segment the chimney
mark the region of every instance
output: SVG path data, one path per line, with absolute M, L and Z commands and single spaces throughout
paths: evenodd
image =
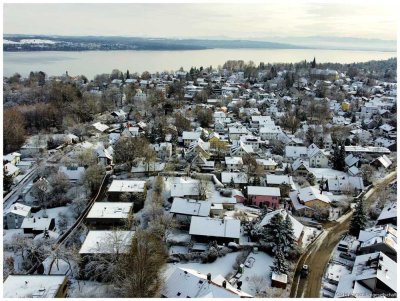
M 240 290 L 241 290 L 242 282 L 243 281 L 238 281 L 237 284 L 237 289 Z
M 226 282 L 225 279 L 222 283 L 223 288 L 226 288 Z
M 210 281 L 211 281 L 211 273 L 208 273 L 207 276 L 207 280 Z
M 37 222 L 36 221 L 35 217 L 33 220 L 33 223 Z

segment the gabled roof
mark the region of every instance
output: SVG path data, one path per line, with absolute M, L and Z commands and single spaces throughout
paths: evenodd
M 297 158 L 301 156 L 307 155 L 307 147 L 303 146 L 291 146 L 287 145 L 286 147 L 285 145 L 285 156 L 291 158 Z
M 196 140 L 200 138 L 201 134 L 201 132 L 194 132 L 184 131 L 182 134 L 182 138 L 185 140 Z
M 302 188 L 298 190 L 298 195 L 299 199 L 305 203 L 309 201 L 311 201 L 317 199 L 326 203 L 330 203 L 331 202 L 329 198 L 326 196 L 321 194 L 319 190 L 314 187 L 310 186 L 308 187 Z
M 391 225 L 387 225 L 385 226 L 376 226 L 365 230 L 361 230 L 359 234 L 358 239 L 361 243 L 360 248 L 371 246 L 375 244 L 379 244 L 383 243 L 395 250 L 397 249 L 397 232 L 395 228 Z
M 166 281 L 163 289 L 161 295 L 167 298 L 229 298 L 252 297 L 252 296 L 244 292 L 233 287 L 225 278 L 220 275 L 208 281 L 207 276 L 197 271 L 190 269 L 176 268 L 174 272 L 170 275 Z M 226 289 L 222 285 L 224 280 L 226 284 Z
M 230 165 L 236 165 L 243 164 L 243 162 L 242 157 L 225 157 L 225 164 Z
M 12 175 L 16 172 L 19 171 L 19 168 L 14 165 L 10 163 L 8 163 L 4 165 L 4 170 L 5 170 L 7 175 Z
M 30 217 L 32 218 L 25 217 L 21 225 L 21 229 L 30 229 L 38 231 L 43 231 L 47 229 L 48 231 L 51 221 L 54 219 L 50 218 L 36 217 Z
M 108 126 L 99 122 L 95 123 L 92 125 L 98 130 L 102 132 L 103 132 L 109 128 Z
M 344 177 L 340 176 L 341 177 L 332 178 L 328 178 L 328 189 L 331 191 L 345 191 L 347 190 L 357 188 L 355 189 L 364 190 L 364 186 L 362 177 L 357 177 L 349 176 L 351 177 L 343 176 Z
M 392 163 L 392 161 L 385 155 L 384 155 L 380 157 L 375 160 L 375 161 L 379 161 L 384 168 L 388 168 Z
M 354 154 L 350 154 L 345 157 L 345 162 L 348 167 L 350 167 L 357 163 L 359 160 L 359 158 L 355 156 L 352 155 Z

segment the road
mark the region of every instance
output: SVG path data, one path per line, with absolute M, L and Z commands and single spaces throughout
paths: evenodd
M 330 224 L 316 241 L 312 244 L 310 246 L 304 254 L 302 254 L 299 260 L 291 289 L 290 298 L 300 298 L 304 297 L 309 298 L 319 298 L 323 275 L 332 253 L 334 249 L 339 242 L 343 235 L 348 230 L 352 215 L 352 210 L 350 212 L 338 219 L 336 223 Z M 395 179 L 397 175 L 397 172 L 392 172 L 379 182 L 364 195 L 364 206 L 366 209 L 376 190 L 376 186 L 382 186 L 386 185 Z M 306 279 L 300 278 L 300 271 L 303 264 L 308 264 L 310 271 L 309 275 Z

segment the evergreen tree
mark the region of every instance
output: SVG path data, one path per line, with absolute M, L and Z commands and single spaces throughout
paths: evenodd
M 126 79 L 130 79 L 130 75 L 129 70 L 127 70 L 126 75 Z
M 345 151 L 345 147 L 343 142 L 339 148 L 338 142 L 334 149 L 333 158 L 332 156 L 333 167 L 336 171 L 337 170 L 343 171 L 345 168 L 345 158 L 346 156 Z
M 287 274 L 289 269 L 288 264 L 285 258 L 283 251 L 280 249 L 278 249 L 274 260 L 273 266 L 271 266 L 271 271 L 277 274 Z
M 362 200 L 360 198 L 357 203 L 352 218 L 349 229 L 349 234 L 358 237 L 360 230 L 361 230 L 365 229 L 366 225 L 367 219 L 366 215 L 364 211 Z
M 311 68 L 316 68 L 316 61 L 315 56 L 311 64 Z
M 235 187 L 235 183 L 233 177 L 231 177 L 230 183 L 230 187 L 233 188 Z
M 265 242 L 267 247 L 270 247 L 273 253 L 276 254 L 281 249 L 285 256 L 289 257 L 292 252 L 296 250 L 295 242 L 294 237 L 293 230 L 293 226 L 290 221 L 286 222 L 281 214 L 277 213 L 271 218 L 270 222 L 266 225 L 261 233 L 260 239 Z

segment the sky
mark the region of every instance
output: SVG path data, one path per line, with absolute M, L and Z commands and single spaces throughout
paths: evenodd
M 252 3 L 247 2 L 233 3 L 149 3 L 145 4 L 139 3 L 112 4 L 108 3 L 77 3 L 41 4 L 5 3 L 3 9 L 3 33 L 8 34 L 83 35 L 87 35 L 186 38 L 208 38 L 269 39 L 276 37 L 293 37 L 324 36 L 370 38 L 397 40 L 397 12 L 396 1 L 387 0 L 373 1 L 366 0 L 304 1 L 281 0 L 267 1 Z

